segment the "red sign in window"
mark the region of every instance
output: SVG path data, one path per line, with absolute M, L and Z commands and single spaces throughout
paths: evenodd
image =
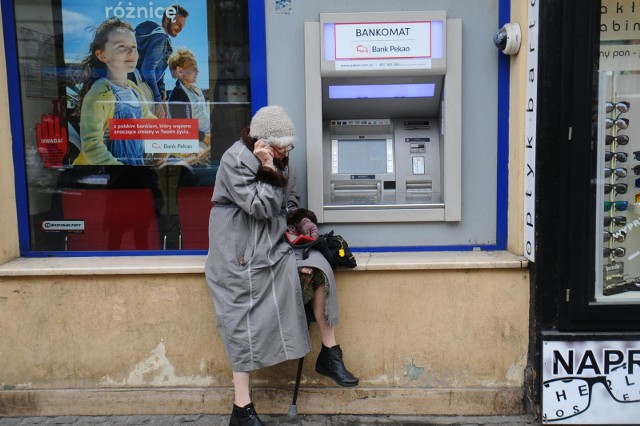
M 67 152 L 68 148 L 68 140 L 67 129 L 61 126 L 59 117 L 52 114 L 41 115 L 41 122 L 35 125 L 36 133 L 38 152 L 44 163 L 45 168 L 58 167 L 62 166 L 63 159 Z

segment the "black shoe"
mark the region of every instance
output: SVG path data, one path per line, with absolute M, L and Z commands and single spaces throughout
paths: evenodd
M 345 387 L 353 387 L 359 385 L 359 379 L 349 372 L 344 365 L 342 358 L 342 351 L 339 345 L 336 345 L 330 348 L 323 345 L 318 356 L 315 368 L 316 372 L 331 378 L 339 385 Z
M 230 420 L 230 426 L 263 426 L 265 425 L 259 418 L 255 410 L 253 402 L 243 407 L 239 407 L 234 404 L 233 409 Z

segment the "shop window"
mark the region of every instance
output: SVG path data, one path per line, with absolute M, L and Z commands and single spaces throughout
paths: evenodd
M 639 328 L 640 288 L 640 190 L 640 110 L 640 63 L 637 59 L 640 39 L 639 23 L 628 3 L 605 0 L 547 2 L 540 10 L 540 22 L 545 31 L 540 33 L 537 142 L 536 157 L 536 260 L 532 267 L 541 328 L 568 332 L 633 331 Z
M 3 13 L 12 14 L 14 28 L 4 28 L 9 66 L 16 66 L 17 81 L 10 88 L 12 120 L 15 148 L 25 157 L 16 164 L 21 223 L 21 250 L 24 255 L 59 255 L 84 252 L 163 251 L 185 252 L 181 230 L 206 229 L 207 215 L 197 214 L 185 206 L 196 201 L 189 198 L 212 192 L 221 153 L 239 138 L 239 130 L 249 122 L 254 104 L 266 97 L 251 92 L 251 78 L 258 68 L 251 62 L 250 19 L 264 20 L 264 11 L 246 1 L 182 0 L 173 4 L 138 0 L 108 3 L 77 0 L 17 0 L 2 2 Z M 189 250 L 206 250 L 206 238 L 187 242 Z M 198 188 L 189 192 L 182 188 Z
M 592 298 L 595 302 L 614 303 L 640 303 L 640 60 L 640 37 L 637 30 L 638 22 L 631 7 L 621 9 L 612 1 L 603 1 L 601 8 L 599 55 L 597 78 L 594 83 L 594 132 L 593 139 L 598 141 L 594 181 L 596 188 L 595 237 L 595 285 Z

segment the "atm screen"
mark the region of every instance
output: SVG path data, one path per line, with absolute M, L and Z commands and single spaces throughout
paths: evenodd
M 346 140 L 342 139 L 337 141 L 338 153 L 338 173 L 343 174 L 382 174 L 387 173 L 387 139 L 364 139 Z

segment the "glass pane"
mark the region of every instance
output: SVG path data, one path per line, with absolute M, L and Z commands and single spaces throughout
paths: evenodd
M 251 116 L 248 11 L 248 1 L 183 0 L 173 5 L 161 6 L 145 0 L 109 4 L 80 0 L 15 0 L 15 10 L 19 81 L 25 157 L 26 192 L 30 225 L 30 250 L 34 252 L 207 249 L 206 232 L 210 199 L 218 163 L 222 154 L 239 136 L 240 129 L 248 124 Z
M 631 2 L 603 0 L 601 10 L 600 52 L 597 85 L 597 104 L 594 108 L 596 125 L 592 128 L 597 132 L 596 191 L 596 233 L 595 237 L 596 279 L 594 297 L 597 302 L 640 302 L 640 58 L 640 39 L 637 31 L 632 28 L 631 22 L 636 22 L 632 11 Z

